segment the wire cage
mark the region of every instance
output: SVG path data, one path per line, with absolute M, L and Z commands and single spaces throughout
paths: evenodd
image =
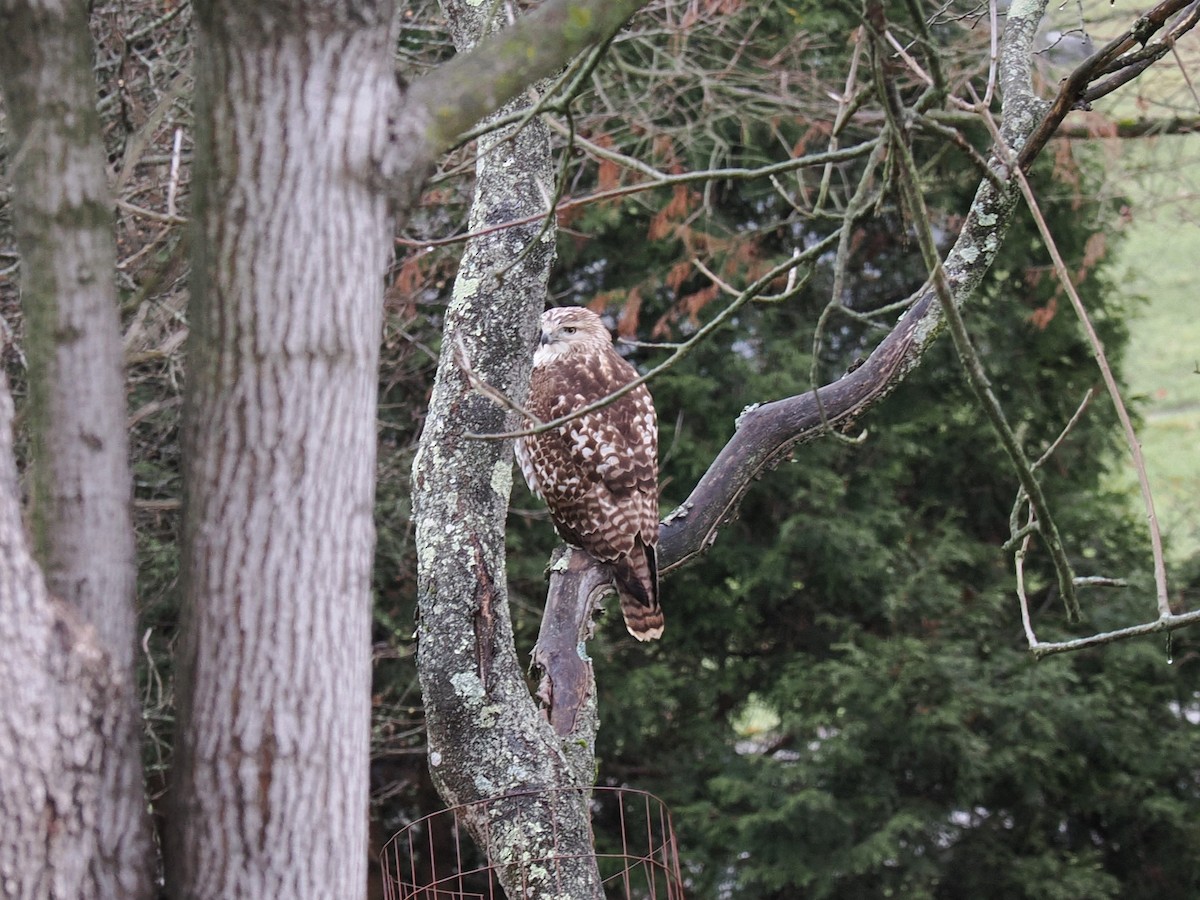
M 498 876 L 500 865 L 487 858 L 470 837 L 465 819 L 487 824 L 496 805 L 519 798 L 533 800 L 565 791 L 587 796 L 594 855 L 607 900 L 684 900 L 678 849 L 669 811 L 660 799 L 643 791 L 621 788 L 596 787 L 589 790 L 576 789 L 518 792 L 449 808 L 417 820 L 396 834 L 381 850 L 384 900 L 505 900 Z M 570 856 L 558 854 L 545 858 L 527 860 L 521 872 L 538 868 L 555 872 Z M 560 827 L 552 812 L 556 805 L 549 803 L 544 807 L 551 812 L 549 824 L 557 850 Z

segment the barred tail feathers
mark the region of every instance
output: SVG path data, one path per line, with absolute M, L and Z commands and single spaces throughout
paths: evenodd
M 629 556 L 622 556 L 613 563 L 614 576 L 619 596 L 622 614 L 628 631 L 638 641 L 648 641 L 660 638 L 663 632 L 665 621 L 659 602 L 656 548 L 645 544 L 639 539 L 636 543 L 633 554 Z

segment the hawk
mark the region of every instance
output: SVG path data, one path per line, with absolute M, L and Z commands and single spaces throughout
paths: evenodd
M 643 384 L 609 404 L 572 420 L 558 428 L 517 439 L 516 459 L 531 490 L 546 502 L 557 531 L 567 543 L 581 548 L 597 561 L 610 564 L 627 630 L 641 642 L 661 637 L 665 620 L 659 604 L 656 551 L 658 535 L 657 419 L 650 394 Z M 614 350 L 611 336 L 596 313 L 580 306 L 551 309 L 543 313 L 541 341 L 534 358 L 528 410 L 542 422 L 564 417 L 618 390 L 638 377 L 635 369 Z

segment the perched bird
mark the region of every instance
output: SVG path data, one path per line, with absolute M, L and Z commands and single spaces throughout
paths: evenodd
M 519 438 L 516 447 L 517 460 L 530 489 L 546 502 L 557 531 L 565 541 L 611 567 L 627 629 L 640 642 L 661 637 L 665 621 L 659 604 L 656 551 L 658 536 L 657 420 L 652 398 L 643 384 L 615 401 L 552 430 Z M 566 416 L 618 390 L 635 379 L 638 373 L 613 349 L 612 338 L 597 314 L 582 307 L 563 307 L 543 313 L 541 341 L 535 356 L 528 410 L 543 423 Z

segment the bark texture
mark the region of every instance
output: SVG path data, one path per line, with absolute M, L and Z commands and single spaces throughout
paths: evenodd
M 185 427 L 184 631 L 179 650 L 181 689 L 167 872 L 173 898 L 345 897 L 360 894 L 366 884 L 370 668 L 370 579 L 374 538 L 375 420 L 383 274 L 390 255 L 387 201 L 374 187 L 399 93 L 392 72 L 391 6 L 385 3 L 275 5 L 211 2 L 198 5 L 194 268 Z
M 513 470 L 511 441 L 472 441 L 463 434 L 505 431 L 516 423 L 509 412 L 473 390 L 466 371 L 508 395 L 520 398 L 528 393 L 531 359 L 554 251 L 554 231 L 536 223 L 501 230 L 471 241 L 464 253 L 447 316 L 437 378 L 414 470 L 414 503 L 419 561 L 418 664 L 426 712 L 431 773 L 444 800 L 451 805 L 507 796 L 498 802 L 471 808 L 466 817 L 475 837 L 502 869 L 501 878 L 509 897 L 602 897 L 592 851 L 586 792 L 593 782 L 595 717 L 581 717 L 569 737 L 557 736 L 535 704 L 523 679 L 512 636 L 505 577 L 504 534 Z M 471 231 L 545 212 L 553 181 L 545 126 L 536 120 L 515 134 L 506 129 L 479 140 L 476 194 L 470 221 Z M 446 7 L 457 48 L 467 51 L 488 26 L 489 4 L 453 3 Z
M 0 684 L 6 685 L 0 720 L 0 894 L 14 900 L 149 897 L 148 846 L 144 832 L 113 842 L 117 825 L 137 825 L 121 818 L 131 803 L 112 796 L 112 773 L 124 771 L 123 753 L 138 722 L 129 698 L 129 683 L 74 608 L 50 595 L 25 538 L 12 443 L 12 403 L 5 376 L 0 372 L 0 648 Z
M 74 687 L 94 703 L 109 702 L 120 708 L 91 711 L 117 730 L 104 733 L 104 751 L 80 751 L 72 778 L 82 778 L 85 765 L 101 766 L 86 776 L 97 783 L 80 797 L 92 805 L 82 812 L 96 833 L 87 837 L 96 854 L 86 860 L 79 896 L 143 897 L 150 893 L 151 848 L 140 764 L 140 731 L 135 690 L 134 541 L 121 347 L 116 298 L 112 203 L 107 183 L 86 8 L 63 0 L 36 2 L 0 2 L 0 80 L 11 122 L 13 199 L 21 261 L 21 293 L 28 335 L 31 516 L 34 550 L 45 579 L 44 588 L 27 581 L 22 590 L 45 613 L 45 591 L 70 606 L 74 632 L 85 622 L 95 631 L 86 639 L 88 663 L 70 670 L 83 680 Z M 65 737 L 50 730 L 21 750 L 43 764 L 39 777 L 57 779 L 51 765 L 64 763 L 44 742 Z M 47 679 L 64 676 L 68 660 L 32 658 Z M 68 615 L 52 603 L 55 618 Z

